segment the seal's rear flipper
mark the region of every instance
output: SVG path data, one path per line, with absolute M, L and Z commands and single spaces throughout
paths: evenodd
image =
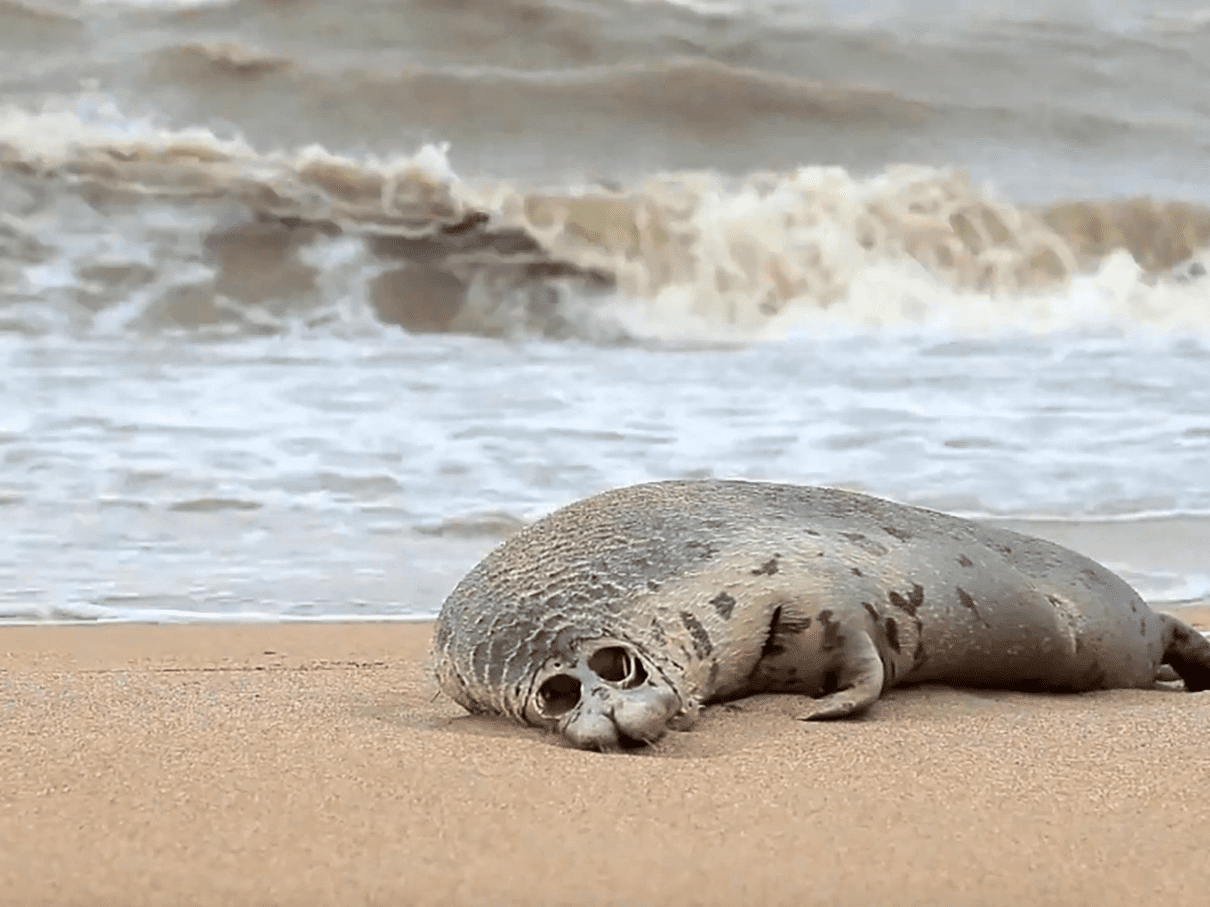
M 1198 692 L 1210 689 L 1210 642 L 1200 633 L 1181 621 L 1166 614 L 1160 614 L 1161 619 L 1165 622 L 1165 640 L 1164 663 L 1169 665 L 1182 677 L 1189 692 Z

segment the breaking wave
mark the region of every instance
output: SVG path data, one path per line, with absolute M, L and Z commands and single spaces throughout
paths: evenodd
M 1018 204 L 955 169 L 903 165 L 862 177 L 837 167 L 810 166 L 734 177 L 707 171 L 657 173 L 630 185 L 524 186 L 511 181 L 459 180 L 441 145 L 390 158 L 333 154 L 319 147 L 267 152 L 204 129 L 171 130 L 129 119 L 102 102 L 94 110 L 0 108 L 0 188 L 8 203 L 0 220 L 0 329 L 29 332 L 104 327 L 265 333 L 367 316 L 408 330 L 619 341 L 643 339 L 737 342 L 783 336 L 824 323 L 887 327 L 936 322 L 968 331 L 1051 331 L 1089 323 L 1206 332 L 1210 323 L 1204 253 L 1210 238 L 1210 208 L 1145 198 L 1065 201 L 1040 207 Z M 274 60 L 231 53 L 223 66 L 275 66 Z M 46 228 L 49 210 L 60 224 Z

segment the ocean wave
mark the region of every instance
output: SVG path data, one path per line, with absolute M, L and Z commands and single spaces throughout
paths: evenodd
M 414 526 L 415 531 L 428 536 L 470 538 L 486 537 L 503 539 L 525 527 L 528 522 L 510 513 L 497 511 L 454 517 L 450 517 Z
M 28 41 L 31 37 L 46 36 L 47 32 L 56 33 L 65 32 L 74 33 L 80 30 L 81 22 L 62 9 L 50 9 L 42 5 L 21 2 L 21 0 L 0 0 L 0 26 L 7 35 L 19 35 L 21 39 Z
M 838 167 L 809 166 L 737 177 L 699 170 L 656 174 L 627 186 L 533 187 L 506 181 L 462 181 L 438 145 L 390 158 L 331 154 L 318 146 L 263 154 L 239 138 L 221 140 L 205 129 L 175 131 L 120 117 L 90 121 L 71 110 L 30 111 L 0 108 L 0 171 L 23 196 L 0 221 L 0 242 L 8 258 L 0 272 L 8 307 L 38 299 L 40 290 L 71 285 L 74 310 L 101 312 L 138 297 L 141 323 L 188 328 L 223 324 L 252 332 L 278 331 L 292 315 L 323 322 L 339 297 L 359 293 L 382 320 L 411 330 L 623 340 L 639 337 L 736 341 L 782 336 L 824 320 L 870 327 L 944 321 L 968 330 L 1001 327 L 1046 331 L 1089 323 L 1148 324 L 1204 333 L 1210 325 L 1204 251 L 1210 239 L 1210 209 L 1195 203 L 1152 199 L 1080 200 L 1039 207 L 1017 204 L 957 169 L 900 165 L 863 178 Z M 62 229 L 44 229 L 46 205 L 65 207 L 63 192 L 88 200 L 72 212 L 98 221 L 75 242 L 77 260 L 66 262 Z M 138 254 L 114 249 L 100 207 L 129 213 L 127 240 L 146 240 Z M 342 266 L 352 282 L 324 284 Z M 163 260 L 173 242 L 179 259 Z
M 178 45 L 160 52 L 153 61 L 151 69 L 154 75 L 160 78 L 186 81 L 196 86 L 207 77 L 235 79 L 244 81 L 272 74 L 298 71 L 298 65 L 288 58 L 270 53 L 250 45 L 230 42 L 196 42 Z
M 288 44 L 259 48 L 241 40 L 181 42 L 148 51 L 150 80 L 140 92 L 182 121 L 210 122 L 216 115 L 235 123 L 261 145 L 285 136 L 390 149 L 402 130 L 407 139 L 446 135 L 490 166 L 501 145 L 541 150 L 541 157 L 592 158 L 595 145 L 628 135 L 627 143 L 594 165 L 614 176 L 643 172 L 643 159 L 671 160 L 677 170 L 706 160 L 738 172 L 760 160 L 797 165 L 796 150 L 807 146 L 818 159 L 872 167 L 903 159 L 934 160 L 936 153 L 985 156 L 989 145 L 1088 160 L 1163 148 L 1167 155 L 1199 154 L 1198 131 L 1145 97 L 1108 105 L 1090 97 L 1051 97 L 1044 107 L 1022 103 L 1022 98 L 916 73 L 889 72 L 878 78 L 861 69 L 871 50 L 852 49 L 852 60 L 833 46 L 825 53 L 840 56 L 835 65 L 802 66 L 791 63 L 805 48 L 782 35 L 734 36 L 714 46 L 704 36 L 682 37 L 683 26 L 663 24 L 668 32 L 658 39 L 647 34 L 608 35 L 600 22 L 574 28 L 584 46 L 539 46 L 526 58 L 499 48 L 513 47 L 516 36 L 462 35 L 448 49 L 414 54 L 328 52 L 305 57 Z M 486 46 L 485 60 L 454 49 L 467 41 Z M 897 47 L 903 69 L 922 49 Z M 928 48 L 934 66 L 946 68 L 945 52 Z
M 300 608 L 284 608 L 275 611 L 257 610 L 253 608 L 234 610 L 209 610 L 204 606 L 166 607 L 134 598 L 121 601 L 69 603 L 47 608 L 0 604 L 0 625 L 68 625 L 113 623 L 204 624 L 306 623 L 414 622 L 434 620 L 438 614 L 435 608 L 411 612 L 382 608 L 355 609 L 357 602 L 348 603 L 345 607 L 309 613 Z M 1153 608 L 1165 610 L 1190 606 L 1203 606 L 1210 602 L 1210 576 L 1181 576 L 1164 573 L 1142 573 L 1123 570 L 1124 576 Z M 1210 638 L 1210 630 L 1203 633 Z
M 1161 571 L 1145 572 L 1118 567 L 1117 571 L 1127 580 L 1152 607 L 1163 609 L 1194 605 L 1205 605 L 1210 603 L 1210 574 L 1187 574 Z
M 41 625 L 113 623 L 147 623 L 170 624 L 216 623 L 220 624 L 251 623 L 347 623 L 396 621 L 409 622 L 434 620 L 436 612 L 401 613 L 388 611 L 369 613 L 356 613 L 345 611 L 311 614 L 292 613 L 288 610 L 278 611 L 237 610 L 229 612 L 187 608 L 169 608 L 132 602 L 126 605 L 81 603 L 48 609 L 26 608 L 0 605 L 0 625 Z

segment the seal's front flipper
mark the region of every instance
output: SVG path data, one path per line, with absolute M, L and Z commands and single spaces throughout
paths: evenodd
M 1201 633 L 1179 620 L 1166 614 L 1158 615 L 1165 624 L 1164 638 L 1165 646 L 1163 662 L 1173 668 L 1184 681 L 1187 689 L 1191 692 L 1198 692 L 1210 689 L 1210 642 Z
M 814 700 L 808 713 L 802 716 L 800 720 L 820 720 L 840 718 L 863 712 L 880 698 L 884 681 L 884 667 L 875 644 L 866 632 L 854 637 L 843 653 L 843 662 L 838 671 L 837 681 L 839 688 Z

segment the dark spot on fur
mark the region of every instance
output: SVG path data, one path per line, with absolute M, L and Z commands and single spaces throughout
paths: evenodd
M 1130 608 L 1132 612 L 1133 613 L 1137 613 L 1137 608 L 1135 602 L 1132 600 L 1130 603 Z
M 752 575 L 774 575 L 779 571 L 778 559 L 780 555 L 774 553 L 773 557 L 757 569 L 751 571 Z
M 993 547 L 1003 555 L 1006 556 L 1011 556 L 1013 552 L 1012 546 L 1005 544 L 994 544 Z
M 880 621 L 880 615 L 876 608 L 871 604 L 867 602 L 862 602 L 863 607 L 864 607 L 876 623 Z
M 888 596 L 891 605 L 915 618 L 918 609 L 923 603 L 924 594 L 922 586 L 913 583 L 912 590 L 906 598 L 896 591 L 889 591 Z
M 822 626 L 823 630 L 820 646 L 821 651 L 828 652 L 840 649 L 844 644 L 844 638 L 840 632 L 841 622 L 832 619 L 833 612 L 829 609 L 825 609 L 818 614 L 818 618 Z
M 679 616 L 683 624 L 692 636 L 695 650 L 699 658 L 704 658 L 712 652 L 713 648 L 710 637 L 704 626 L 699 622 L 695 616 L 686 611 L 682 611 Z
M 719 673 L 720 670 L 718 661 L 714 660 L 711 665 L 708 682 L 710 689 L 713 690 L 716 686 Z
M 653 620 L 651 624 L 652 634 L 657 644 L 661 646 L 665 645 L 667 641 L 666 633 L 662 625 L 657 621 Z
M 698 541 L 689 541 L 685 546 L 691 555 L 701 559 L 711 559 L 718 551 L 717 547 L 710 543 Z
M 710 601 L 720 616 L 725 620 L 731 618 L 736 602 L 735 598 L 730 595 L 726 591 L 722 591 Z
M 962 587 L 955 587 L 960 602 L 963 606 L 971 611 L 985 626 L 991 626 L 979 611 L 972 597 Z
M 896 679 L 897 671 L 895 661 L 892 659 L 883 658 L 884 676 L 883 689 L 884 691 L 893 685 Z
M 660 587 L 659 583 L 653 580 L 647 580 L 647 587 L 650 591 L 654 592 L 659 591 Z
M 847 533 L 840 533 L 840 535 L 868 553 L 878 556 L 882 556 L 888 554 L 888 549 L 882 544 L 868 538 L 864 535 L 860 533 Z
M 851 570 L 852 574 L 860 577 L 864 575 L 860 569 L 856 567 L 852 567 Z
M 783 614 L 779 624 L 779 636 L 796 635 L 803 632 L 811 626 L 812 622 L 812 617 L 808 617 L 797 619 L 790 618 Z
M 810 529 L 804 529 L 805 534 L 816 537 L 820 536 L 820 532 Z
M 788 616 L 784 606 L 779 605 L 774 609 L 769 625 L 768 632 L 756 664 L 753 668 L 752 678 L 761 677 L 768 681 L 775 677 L 785 677 L 789 669 L 784 665 L 769 664 L 771 660 L 783 655 L 787 650 L 787 640 L 801 633 L 811 626 L 813 617 L 797 618 Z M 792 671 L 789 676 L 795 676 Z
M 913 655 L 913 669 L 922 664 L 927 656 L 924 650 L 922 620 L 917 614 L 918 609 L 923 603 L 924 597 L 923 588 L 917 584 L 913 584 L 911 592 L 906 597 L 894 591 L 888 592 L 888 597 L 892 606 L 911 617 L 916 629 L 916 643 Z M 896 627 L 895 637 L 897 645 L 900 642 Z
M 784 649 L 777 645 L 775 638 L 780 621 L 782 612 L 782 607 L 778 606 L 772 614 L 766 638 L 761 650 L 761 660 L 773 654 L 780 654 Z
M 1142 618 L 1140 621 L 1140 635 L 1144 637 L 1147 635 L 1146 626 L 1146 619 Z
M 902 542 L 906 542 L 912 538 L 911 534 L 899 528 L 891 526 L 882 527 L 885 532 Z
M 973 566 L 973 562 L 964 554 L 960 554 L 957 559 L 957 561 L 961 566 L 969 568 Z
M 913 656 L 913 669 L 917 668 L 927 660 L 927 654 L 925 651 L 923 641 L 923 636 L 921 635 L 917 643 L 916 649 Z
M 901 651 L 897 621 L 889 617 L 885 619 L 884 626 L 888 644 L 892 650 L 898 653 Z

